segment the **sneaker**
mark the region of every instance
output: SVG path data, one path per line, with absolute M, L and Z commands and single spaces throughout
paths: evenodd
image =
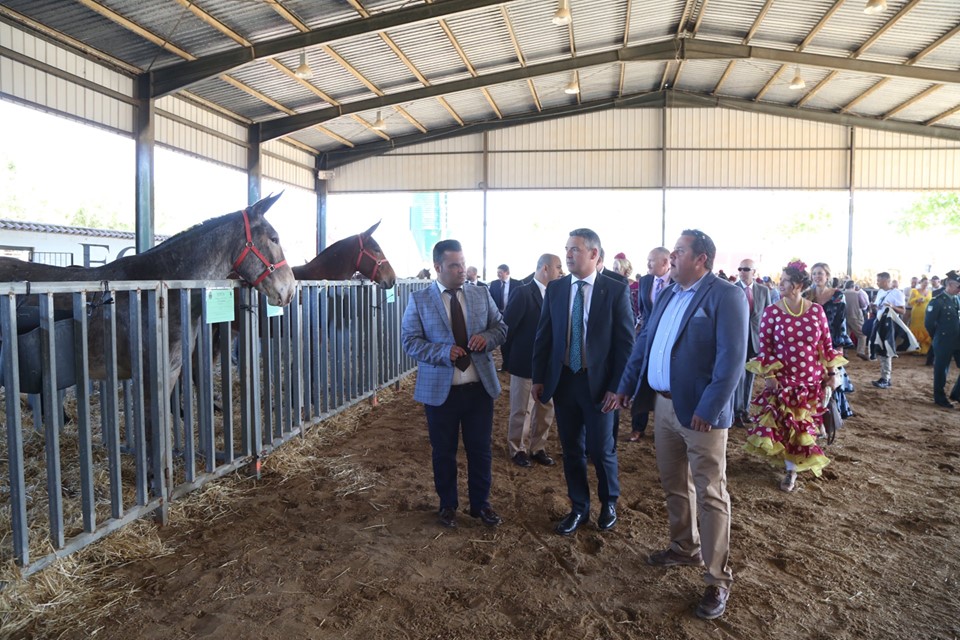
M 700 551 L 691 556 L 685 556 L 668 547 L 667 549 L 650 554 L 647 560 L 648 565 L 661 567 L 682 566 L 703 566 L 703 560 Z
M 879 379 L 871 383 L 874 387 L 882 389 L 887 389 L 893 386 L 891 380 Z
M 718 618 L 724 613 L 729 594 L 729 589 L 715 585 L 708 585 L 696 611 L 697 616 L 703 619 L 712 620 Z

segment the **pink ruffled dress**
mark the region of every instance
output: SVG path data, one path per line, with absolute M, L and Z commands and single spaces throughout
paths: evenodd
M 765 457 L 772 465 L 782 468 L 786 460 L 795 463 L 797 471 L 811 470 L 817 477 L 830 461 L 815 441 L 822 428 L 825 399 L 825 389 L 822 384 L 826 369 L 848 364 L 841 351 L 834 350 L 826 314 L 819 304 L 814 303 L 798 317 L 788 313 L 775 304 L 764 309 L 760 325 L 760 355 L 746 364 L 748 370 L 764 378 L 777 377 L 777 389 L 764 388 L 752 402 L 756 420 L 747 433 L 746 451 Z

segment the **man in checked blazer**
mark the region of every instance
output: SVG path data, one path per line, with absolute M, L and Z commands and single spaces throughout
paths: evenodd
M 419 363 L 414 399 L 424 404 L 431 446 L 435 486 L 440 501 L 438 519 L 442 526 L 455 529 L 458 504 L 456 455 L 461 432 L 467 457 L 470 515 L 489 526 L 497 526 L 502 520 L 488 502 L 492 478 L 492 429 L 494 401 L 501 389 L 490 352 L 506 340 L 506 326 L 492 298 L 485 287 L 465 286 L 466 267 L 460 243 L 455 240 L 442 240 L 434 246 L 433 257 L 437 280 L 429 286 L 412 294 L 402 320 L 401 331 L 404 351 Z
M 532 394 L 536 401 L 543 403 L 553 398 L 571 510 L 554 528 L 559 535 L 570 535 L 589 518 L 590 496 L 587 474 L 587 449 L 594 462 L 597 479 L 597 493 L 602 505 L 596 527 L 602 531 L 612 528 L 617 521 L 616 504 L 619 494 L 618 466 L 613 437 L 613 410 L 617 407 L 616 389 L 633 344 L 633 317 L 627 284 L 600 275 L 596 269 L 600 247 L 600 238 L 591 229 L 576 229 L 570 233 L 566 246 L 566 262 L 570 275 L 551 282 L 546 289 L 533 349 Z

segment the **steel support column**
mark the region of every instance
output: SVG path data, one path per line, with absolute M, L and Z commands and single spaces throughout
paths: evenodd
M 327 179 L 320 177 L 321 173 L 325 174 L 326 160 L 325 156 L 318 156 L 315 177 L 315 191 L 317 195 L 316 218 L 316 248 L 318 254 L 326 248 L 327 244 L 326 229 L 327 213 L 328 191 Z
M 248 204 L 253 204 L 261 199 L 262 168 L 261 167 L 260 124 L 255 123 L 248 126 L 247 170 L 247 185 L 248 193 L 247 200 Z
M 483 227 L 482 236 L 483 240 L 482 263 L 482 280 L 486 281 L 487 252 L 488 248 L 488 194 L 489 160 L 488 133 L 484 131 L 482 139 L 482 180 L 479 186 L 482 190 L 483 198 Z
M 134 127 L 135 147 L 135 241 L 137 253 L 142 253 L 154 245 L 155 230 L 154 221 L 154 149 L 155 145 L 154 112 L 151 96 L 151 74 L 141 74 L 137 80 L 137 103 Z
M 854 183 L 855 179 L 856 158 L 855 153 L 855 139 L 856 127 L 849 127 L 849 134 L 848 180 L 848 204 L 849 208 L 848 231 L 847 268 L 847 273 L 849 278 L 853 278 L 852 260 L 853 252 L 853 238 L 855 206 L 855 187 Z

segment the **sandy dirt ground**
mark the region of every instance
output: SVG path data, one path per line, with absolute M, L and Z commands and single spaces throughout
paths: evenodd
M 412 378 L 382 396 L 378 407 L 361 406 L 349 426 L 322 438 L 323 424 L 291 445 L 303 459 L 295 466 L 267 460 L 261 480 L 230 478 L 229 504 L 216 504 L 203 526 L 174 522 L 158 534 L 172 554 L 122 564 L 108 570 L 133 591 L 85 629 L 61 629 L 53 619 L 38 619 L 29 636 L 180 639 L 195 638 L 285 640 L 308 638 L 412 639 L 429 638 L 719 638 L 944 639 L 960 637 L 960 410 L 940 410 L 931 403 L 931 369 L 916 355 L 894 361 L 894 389 L 877 391 L 868 382 L 878 377 L 878 364 L 854 360 L 849 370 L 857 388 L 851 399 L 855 413 L 827 453 L 833 461 L 820 479 L 802 475 L 795 494 L 778 491 L 776 470 L 743 452 L 744 430 L 732 429 L 728 452 L 733 514 L 732 564 L 736 579 L 725 617 L 709 623 L 693 614 L 703 588 L 701 569 L 657 569 L 646 565 L 647 554 L 667 545 L 666 514 L 654 460 L 654 439 L 619 443 L 621 494 L 619 522 L 611 532 L 600 533 L 592 522 L 567 539 L 552 533 L 552 525 L 569 510 L 561 466 L 523 469 L 511 464 L 506 454 L 507 390 L 496 402 L 492 503 L 506 522 L 493 530 L 462 514 L 458 531 L 439 528 L 423 408 L 412 401 Z M 466 504 L 465 465 L 461 451 L 461 502 Z M 549 452 L 560 458 L 556 439 Z

